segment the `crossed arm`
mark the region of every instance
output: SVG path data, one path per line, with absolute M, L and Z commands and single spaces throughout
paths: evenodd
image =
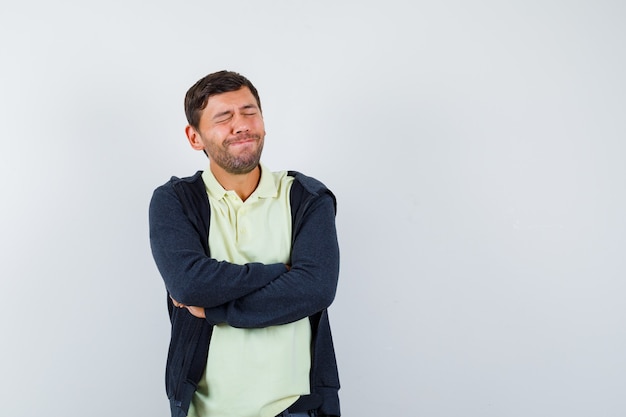
M 184 305 L 184 304 L 177 301 L 170 295 L 170 298 L 174 306 L 178 308 L 185 308 L 194 316 L 198 318 L 205 319 L 206 319 L 206 316 L 205 307 L 191 306 Z M 285 265 L 288 271 L 291 269 L 289 265 Z
M 199 230 L 184 211 L 181 203 L 173 191 L 165 189 L 155 192 L 150 209 L 150 223 L 151 243 L 154 257 L 174 305 L 185 308 L 194 316 L 205 319 L 213 324 L 227 323 L 231 326 L 253 328 L 288 323 L 311 315 L 329 306 L 335 296 L 339 267 L 339 255 L 334 218 L 334 201 L 330 194 L 324 194 L 316 199 L 306 209 L 301 222 L 295 225 L 290 265 L 252 263 L 240 265 L 217 261 L 206 254 L 206 234 Z

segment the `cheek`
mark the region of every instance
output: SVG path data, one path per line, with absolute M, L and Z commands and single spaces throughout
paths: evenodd
M 263 133 L 264 136 L 266 132 L 264 124 L 263 119 L 259 120 L 255 123 L 255 130 L 259 131 Z
M 222 142 L 228 135 L 228 129 L 221 126 L 215 127 L 209 130 L 207 130 L 203 136 L 205 140 L 205 143 L 211 143 L 218 144 Z

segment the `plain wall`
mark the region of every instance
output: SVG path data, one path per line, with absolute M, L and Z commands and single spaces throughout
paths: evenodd
M 173 175 L 185 176 L 207 167 L 205 155 L 191 150 L 184 136 L 183 96 L 188 87 L 207 73 L 223 69 L 237 70 L 250 78 L 260 91 L 268 134 L 263 159 L 273 170 L 296 169 L 323 180 L 339 198 L 337 222 L 342 254 L 340 287 L 330 312 L 342 381 L 343 416 L 626 416 L 625 197 L 626 167 L 626 5 L 618 1 L 513 0 L 509 1 L 209 1 L 153 2 L 129 0 L 102 2 L 42 1 L 3 3 L 0 14 L 0 173 L 3 181 L 0 220 L 0 336 L 0 414 L 15 417 L 66 416 L 169 416 L 163 382 L 169 334 L 164 288 L 149 251 L 147 209 L 152 190 Z

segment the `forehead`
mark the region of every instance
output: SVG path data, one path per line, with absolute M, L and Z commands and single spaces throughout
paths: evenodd
M 205 109 L 207 113 L 224 109 L 226 107 L 233 107 L 238 108 L 244 106 L 248 106 L 253 105 L 258 107 L 258 103 L 248 87 L 243 86 L 238 90 L 218 94 L 210 96 L 207 102 Z

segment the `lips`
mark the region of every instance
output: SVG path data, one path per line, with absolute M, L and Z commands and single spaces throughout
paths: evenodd
M 256 135 L 246 135 L 242 137 L 238 137 L 225 141 L 225 145 L 227 146 L 247 143 L 257 141 L 261 138 Z

